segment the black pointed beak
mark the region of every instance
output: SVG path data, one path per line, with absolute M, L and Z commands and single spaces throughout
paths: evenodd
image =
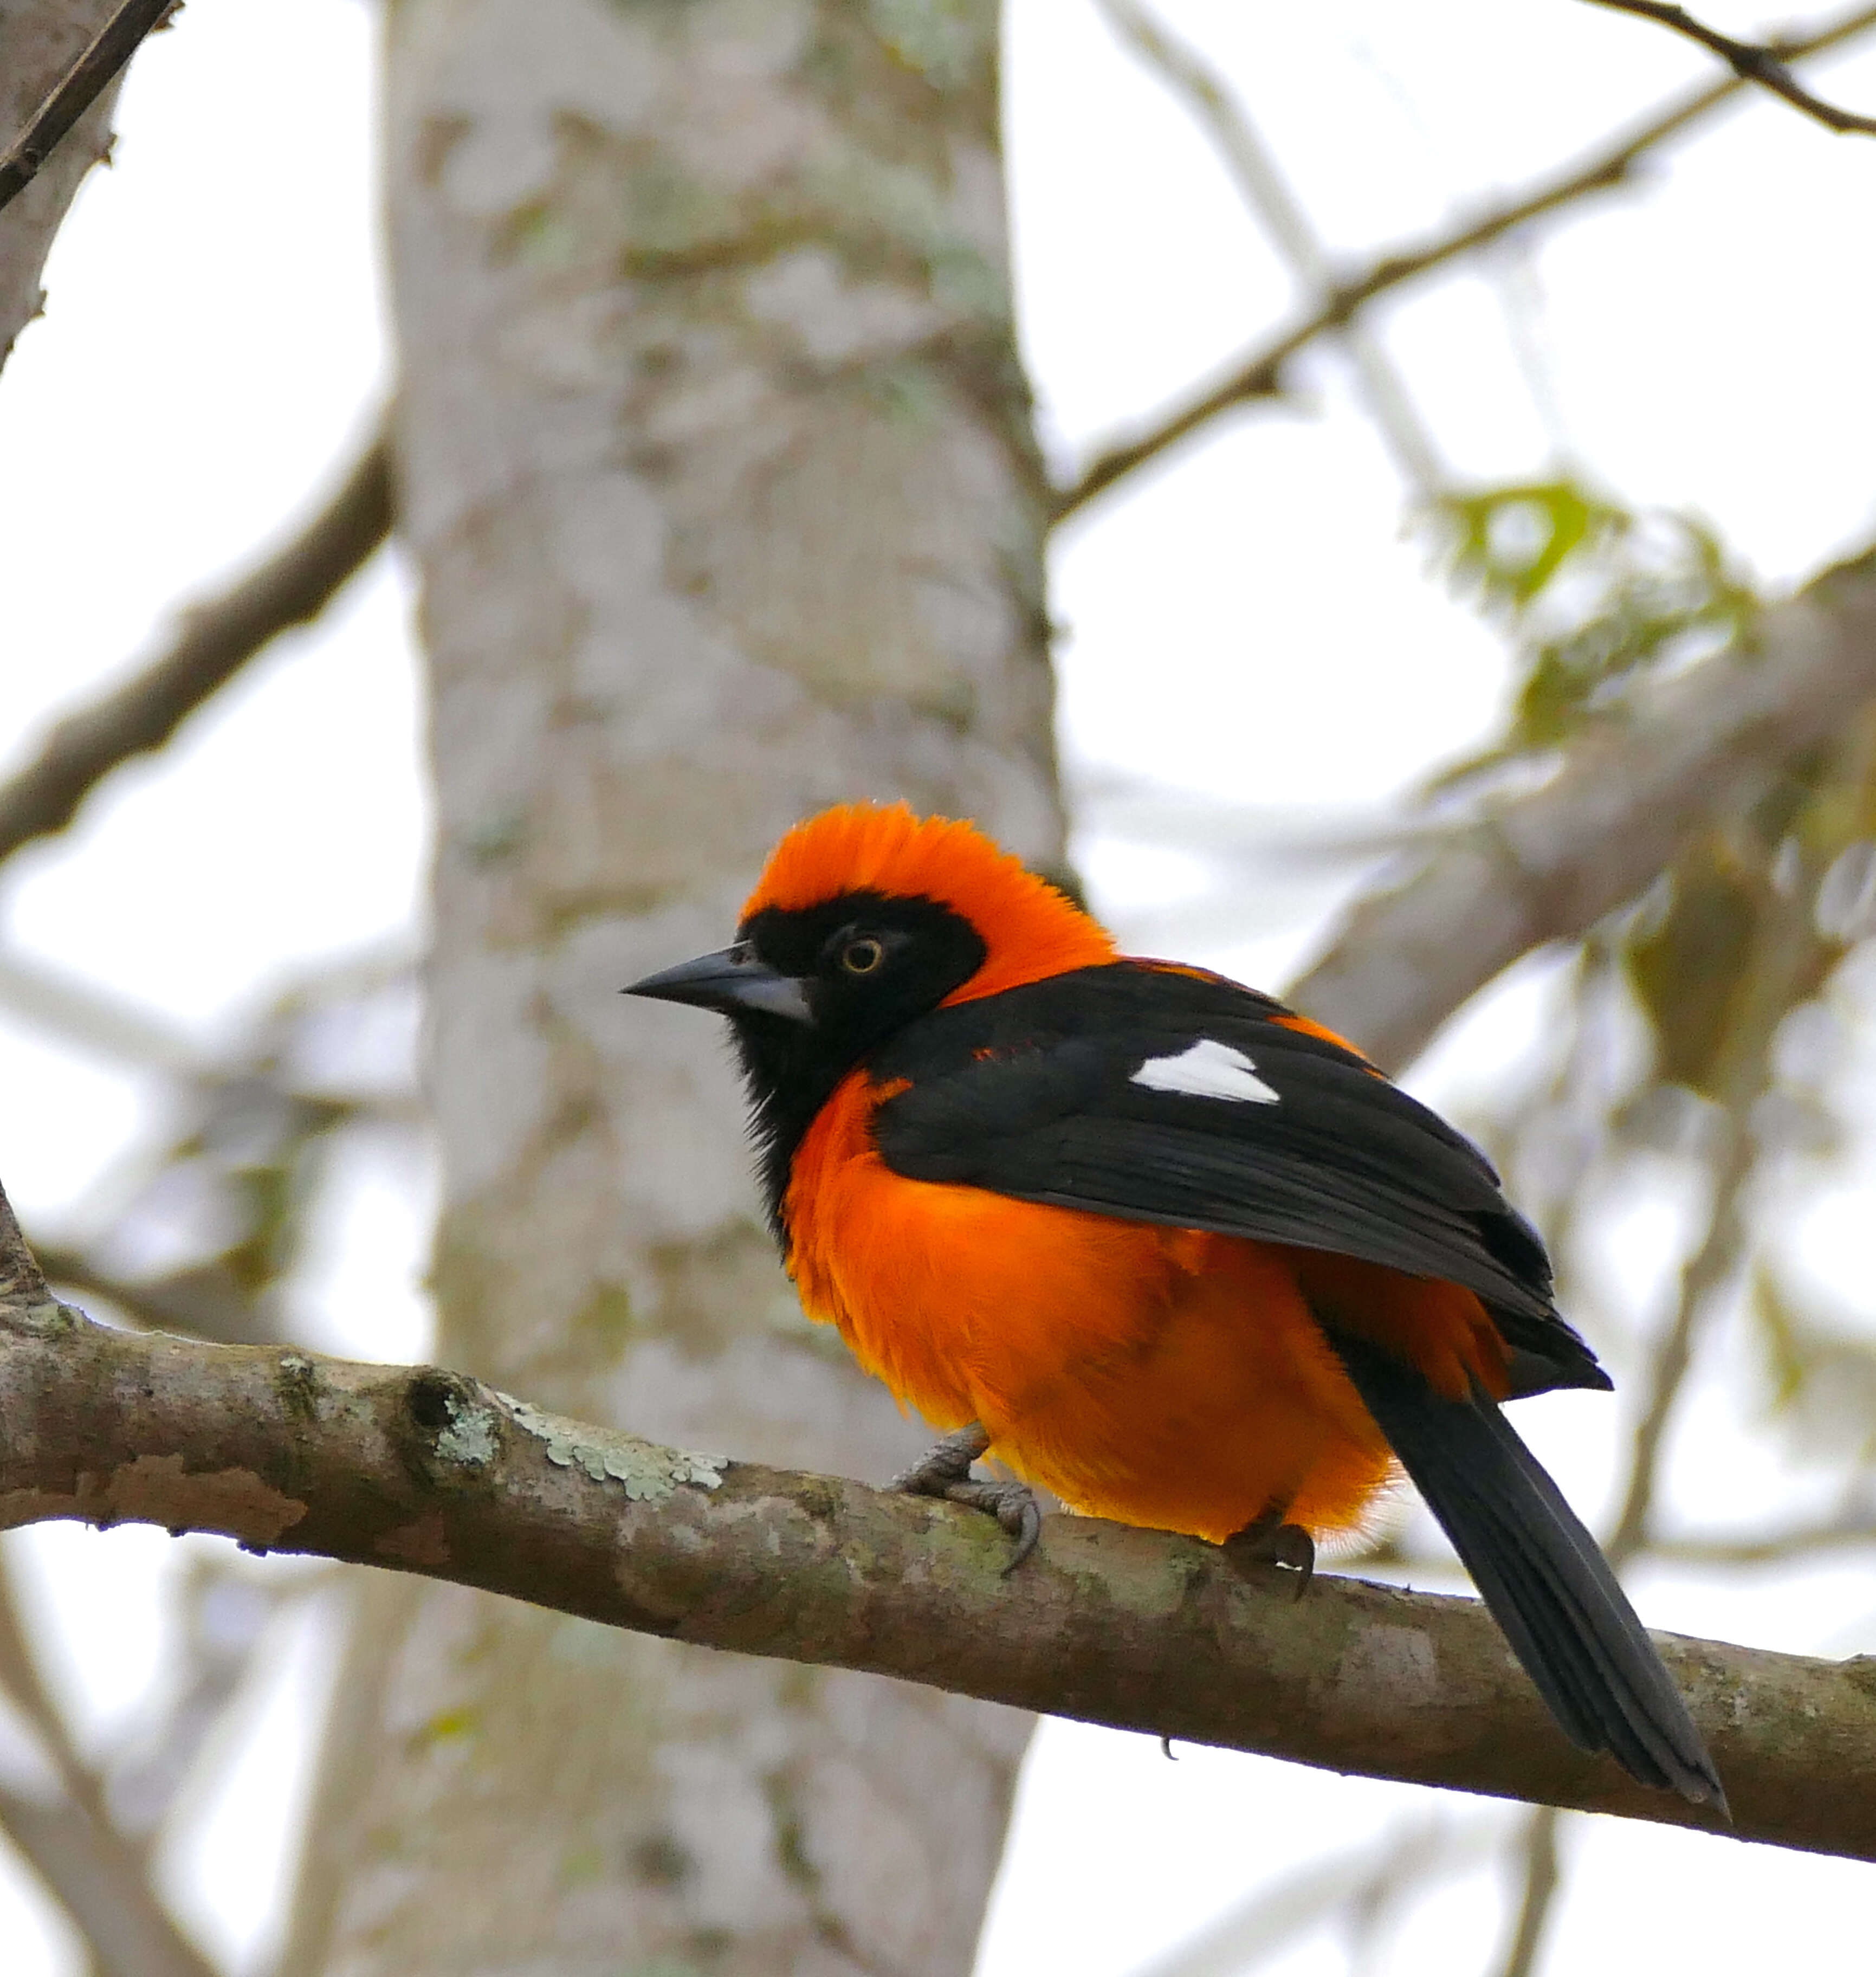
M 697 1006 L 728 1014 L 754 1011 L 811 1024 L 814 1017 L 801 981 L 779 972 L 757 958 L 747 944 L 740 944 L 680 963 L 646 977 L 624 989 L 621 993 Z

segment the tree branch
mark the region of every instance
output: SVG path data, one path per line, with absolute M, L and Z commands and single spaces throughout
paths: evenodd
M 1334 287 L 1335 272 L 1327 249 L 1261 134 L 1222 77 L 1192 48 L 1179 41 L 1137 0 L 1096 0 L 1113 32 L 1185 106 L 1213 142 L 1245 203 L 1303 285 L 1307 299 L 1318 302 Z M 1329 332 L 1347 353 L 1372 418 L 1411 491 L 1430 495 L 1449 480 L 1433 437 L 1418 414 L 1409 391 L 1385 348 L 1360 322 L 1350 322 Z
M 1525 1824 L 1522 1851 L 1523 1855 L 1522 1891 L 1511 1942 L 1499 1971 L 1499 1977 L 1532 1977 L 1560 1884 L 1558 1838 L 1560 1816 L 1556 1807 L 1537 1807 Z
M 109 153 L 115 83 L 107 85 L 22 195 L 0 213 L 0 363 L 3 363 L 20 333 L 44 307 L 41 279 L 51 244 L 87 173 Z M 110 18 L 111 0 L 7 0 L 0 7 L 0 141 L 29 125 L 45 97 Z
M 1759 1536 L 1653 1537 L 1647 1547 L 1649 1556 L 1671 1562 L 1707 1566 L 1741 1566 L 1791 1565 L 1817 1555 L 1876 1546 L 1876 1516 L 1836 1518 L 1813 1525 L 1799 1525 Z
M 216 1970 L 183 1932 L 154 1895 L 137 1852 L 112 1827 L 93 1817 L 75 1798 L 21 1791 L 0 1781 L 0 1824 L 75 1924 L 95 1959 L 98 1977 L 219 1977 Z
M 1469 1873 L 1489 1854 L 1491 1827 L 1482 1820 L 1456 1831 L 1437 1815 L 1336 1856 L 1311 1861 L 1271 1884 L 1260 1889 L 1160 1956 L 1133 1972 L 1131 1977 L 1240 1977 L 1353 1907 L 1369 1916 L 1409 1888 L 1424 1893 L 1441 1879 Z
M 1739 41 L 1701 22 L 1681 7 L 1663 0 L 1588 0 L 1588 4 L 1648 19 L 1696 41 L 1726 62 L 1740 79 L 1775 94 L 1834 132 L 1876 134 L 1876 118 L 1849 113 L 1816 97 L 1800 84 L 1782 57 L 1793 51 L 1778 46 Z
M 1726 652 L 1658 685 L 1624 719 L 1584 734 L 1552 779 L 1531 793 L 1506 800 L 1433 847 L 1403 879 L 1360 900 L 1336 933 L 1328 952 L 1286 992 L 1301 1008 L 1352 1037 L 1385 1066 L 1409 1062 L 1449 1015 L 1513 960 L 1551 940 L 1574 938 L 1642 889 L 1696 833 L 1777 779 L 1797 757 L 1828 742 L 1876 692 L 1876 550 L 1822 575 L 1797 597 L 1762 613 L 1753 649 Z
M 1051 520 L 1061 523 L 1132 472 L 1230 410 L 1248 403 L 1282 395 L 1285 368 L 1301 350 L 1327 333 L 1342 329 L 1375 299 L 1584 197 L 1623 184 L 1645 153 L 1743 91 L 1747 84 L 1736 78 L 1690 94 L 1557 177 L 1431 240 L 1403 245 L 1374 259 L 1365 269 L 1330 287 L 1308 312 L 1211 385 L 1131 437 L 1110 443 L 1057 498 Z M 1876 8 L 1864 8 L 1825 28 L 1780 47 L 1782 54 L 1793 58 L 1841 44 L 1876 25 Z
M 58 723 L 35 760 L 0 788 L 0 861 L 35 839 L 64 829 L 85 797 L 104 776 L 134 755 L 161 747 L 183 720 L 285 630 L 314 619 L 384 540 L 392 524 L 392 493 L 386 441 L 381 431 L 350 469 L 340 487 L 308 527 L 223 597 L 189 612 L 170 651 L 122 687 Z
M 41 104 L 17 139 L 0 157 L 0 209 L 4 209 L 35 179 L 49 154 L 102 94 L 147 37 L 168 15 L 177 0 L 125 0 Z
M 0 1319 L 0 1528 L 60 1517 L 222 1533 L 258 1551 L 281 1550 L 424 1573 L 656 1635 L 740 1652 L 865 1669 L 1032 1709 L 1366 1774 L 1713 1829 L 1705 1810 L 1643 1787 L 1565 1744 L 1479 1603 L 1322 1576 L 1300 1603 L 1274 1571 L 1238 1566 L 1205 1544 L 1072 1517 L 1050 1520 L 1040 1552 L 1013 1579 L 1001 1576 L 1008 1542 L 989 1519 L 846 1481 L 694 1456 L 546 1414 L 454 1374 L 351 1364 L 275 1348 L 230 1347 L 108 1331 L 52 1302 L 16 1271 L 18 1297 Z M 1862 1788 L 1863 1756 L 1876 1731 L 1876 1689 L 1858 1667 L 1669 1639 L 1662 1645 L 1726 1775 L 1739 1837 L 1876 1860 L 1876 1800 Z

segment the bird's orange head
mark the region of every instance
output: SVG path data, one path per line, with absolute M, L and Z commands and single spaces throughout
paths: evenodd
M 746 939 L 770 929 L 830 923 L 847 915 L 859 922 L 899 906 L 934 909 L 975 935 L 974 944 L 952 937 L 958 965 L 973 945 L 982 950 L 968 972 L 950 984 L 941 1000 L 971 999 L 1072 969 L 1112 960 L 1115 947 L 1106 931 L 1056 887 L 1031 872 L 969 821 L 918 817 L 905 805 L 847 804 L 826 810 L 795 827 L 777 844 L 743 910 L 740 931 Z M 926 910 L 915 916 L 928 926 L 938 923 Z
M 778 843 L 744 908 L 733 946 L 645 979 L 627 992 L 714 1009 L 730 1017 L 756 1107 L 759 1137 L 787 1141 L 846 1075 L 879 1043 L 941 1004 L 968 1000 L 1116 958 L 1112 937 L 1090 916 L 968 822 L 917 817 L 904 805 L 852 804 L 826 810 L 796 826 Z
M 918 817 L 903 805 L 845 804 L 800 823 L 777 843 L 743 909 L 733 946 L 645 979 L 627 992 L 714 1008 L 737 1018 L 790 1023 L 872 1040 L 942 1002 L 968 1000 L 1115 958 L 1112 936 L 1058 889 L 1029 870 L 968 821 Z

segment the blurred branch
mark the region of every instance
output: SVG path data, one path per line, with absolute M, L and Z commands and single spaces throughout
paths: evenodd
M 84 1232 L 38 1247 L 42 1267 L 60 1287 L 107 1300 L 133 1325 L 230 1343 L 282 1338 L 285 1289 L 305 1254 L 329 1166 L 346 1137 L 370 1134 L 377 1147 L 417 1155 L 421 1112 L 414 1094 L 415 959 L 402 942 L 322 964 L 287 986 L 211 1058 L 87 985 L 28 963 L 19 979 L 0 952 L 0 1007 L 24 1008 L 67 1038 L 162 1073 L 158 1132 L 137 1137 L 88 1188 Z
M 136 1853 L 114 1829 L 94 1820 L 71 1799 L 41 1797 L 0 1784 L 0 1825 L 77 1927 L 93 1956 L 98 1977 L 219 1977 L 215 1969 L 183 1935 L 153 1894 Z
M 329 1583 L 335 1569 L 266 1569 L 227 1551 L 206 1555 L 198 1550 L 187 1559 L 176 1595 L 182 1622 L 179 1674 L 137 1725 L 114 1737 L 114 1751 L 102 1784 L 103 1807 L 112 1824 L 148 1860 L 173 1813 L 187 1801 L 188 1786 L 261 1663 L 279 1616 Z
M 1189 109 L 1211 137 L 1246 203 L 1303 283 L 1307 297 L 1319 304 L 1335 287 L 1330 255 L 1257 129 L 1224 80 L 1195 50 L 1175 38 L 1136 0 L 1096 0 L 1096 5 L 1117 35 Z M 1434 443 L 1385 349 L 1360 321 L 1350 321 L 1327 332 L 1349 355 L 1376 424 L 1412 490 L 1429 494 L 1447 480 Z
M 1069 1517 L 1047 1520 L 1041 1549 L 1017 1576 L 1003 1576 L 1008 1541 L 981 1515 L 852 1483 L 694 1455 L 541 1412 L 460 1375 L 107 1330 L 51 1300 L 15 1263 L 15 1296 L 0 1309 L 0 1417 L 23 1425 L 0 1450 L 0 1526 L 63 1518 L 222 1533 L 246 1545 L 410 1570 L 670 1639 L 894 1675 L 982 1698 L 1367 1774 L 1620 1814 L 1810 1850 L 1876 1859 L 1876 1800 L 1848 1784 L 1876 1729 L 1876 1698 L 1860 1667 L 1663 1636 L 1660 1645 L 1726 1776 L 1736 1826 L 1670 1794 L 1650 1791 L 1566 1744 L 1480 1604 L 1322 1576 L 1300 1602 L 1277 1570 L 1243 1565 L 1205 1543 Z
M 141 1070 L 156 1070 L 181 1078 L 206 1075 L 208 1069 L 201 1051 L 184 1033 L 144 1007 L 31 955 L 0 946 L 0 1008 L 84 1049 Z
M 51 152 L 70 131 L 130 59 L 147 35 L 160 25 L 177 0 L 125 0 L 39 107 L 18 137 L 0 158 L 0 210 L 8 205 L 37 175 Z
M 67 1913 L 91 1952 L 96 1977 L 216 1977 L 214 1970 L 181 1932 L 150 1886 L 139 1850 L 114 1829 L 103 1810 L 97 1778 L 80 1760 L 64 1721 L 41 1681 L 20 1626 L 11 1581 L 0 1559 L 0 1689 L 29 1724 L 38 1742 L 37 1761 L 21 1764 L 22 1751 L 0 1763 L 0 1827 Z
M 1314 1863 L 1253 1893 L 1195 1935 L 1134 1972 L 1132 1977 L 1240 1977 L 1347 1909 L 1351 1903 L 1367 1909 L 1413 1883 L 1424 1888 L 1442 1877 L 1467 1872 L 1486 1853 L 1489 1833 L 1483 1824 L 1455 1833 L 1440 1823 L 1415 1824 L 1373 1844 Z
M 69 1778 L 87 1776 L 64 1718 L 45 1685 L 21 1619 L 18 1601 L 7 1556 L 0 1550 L 0 1688 L 31 1723 L 58 1768 Z
M 11 856 L 28 842 L 64 829 L 85 797 L 102 778 L 132 756 L 161 747 L 180 724 L 282 632 L 314 619 L 386 539 L 394 519 L 387 447 L 381 430 L 348 471 L 341 487 L 308 528 L 223 597 L 188 612 L 170 650 L 124 686 L 58 723 L 37 758 L 0 788 L 0 861 Z
M 59 1287 L 108 1302 L 139 1327 L 223 1343 L 260 1342 L 280 1339 L 280 1332 L 266 1302 L 242 1286 L 219 1259 L 147 1281 L 134 1280 L 101 1268 L 82 1252 L 42 1245 L 39 1251 L 48 1278 Z
M 1830 1519 L 1813 1524 L 1794 1526 L 1754 1536 L 1652 1537 L 1647 1548 L 1650 1556 L 1673 1562 L 1704 1566 L 1781 1565 L 1796 1563 L 1810 1555 L 1876 1546 L 1876 1515 Z
M 1557 1841 L 1560 1815 L 1555 1807 L 1537 1807 L 1524 1824 L 1522 1851 L 1524 1856 L 1523 1889 L 1512 1939 L 1500 1969 L 1499 1977 L 1532 1977 L 1560 1882 Z
M 1748 1121 L 1746 1103 L 1741 1102 L 1723 1121 L 1724 1142 L 1715 1163 L 1713 1192 L 1703 1237 L 1681 1272 L 1674 1316 L 1656 1346 L 1650 1370 L 1645 1405 L 1635 1427 L 1628 1478 L 1614 1530 L 1603 1546 L 1606 1554 L 1618 1568 L 1647 1546 L 1660 1474 L 1660 1457 L 1667 1427 L 1685 1383 L 1699 1329 L 1713 1309 L 1715 1295 L 1736 1271 L 1746 1239 L 1741 1198 L 1754 1170 L 1756 1153 Z
M 1561 174 L 1440 236 L 1419 243 L 1407 243 L 1376 257 L 1366 269 L 1333 285 L 1314 308 L 1260 349 L 1245 356 L 1223 378 L 1131 438 L 1113 444 L 1090 462 L 1075 482 L 1058 494 L 1052 518 L 1059 523 L 1129 474 L 1227 411 L 1248 403 L 1282 395 L 1284 368 L 1297 353 L 1325 334 L 1340 330 L 1376 299 L 1589 195 L 1622 185 L 1645 153 L 1744 91 L 1748 84 L 1735 78 L 1685 97 Z M 1835 46 L 1876 25 L 1876 7 L 1864 7 L 1829 26 L 1779 46 L 1788 58 Z
M 1352 1037 L 1384 1066 L 1407 1063 L 1464 1001 L 1516 959 L 1551 940 L 1573 938 L 1640 891 L 1700 830 L 1736 812 L 1779 779 L 1794 759 L 1829 741 L 1876 693 L 1876 551 L 1822 575 L 1794 599 L 1763 611 L 1754 649 L 1724 652 L 1637 694 L 1628 717 L 1585 731 L 1551 779 L 1528 794 L 1505 799 L 1429 851 L 1406 875 L 1367 896 L 1346 916 L 1327 952 L 1287 992 L 1301 1008 Z
M 1588 0 L 1589 4 L 1649 19 L 1697 42 L 1729 64 L 1738 78 L 1775 94 L 1835 132 L 1876 134 L 1876 118 L 1850 113 L 1821 100 L 1804 87 L 1782 58 L 1795 51 L 1785 47 L 1739 41 L 1710 27 L 1668 0 Z

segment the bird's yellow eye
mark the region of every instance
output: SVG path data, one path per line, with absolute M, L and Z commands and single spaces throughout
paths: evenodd
M 872 937 L 860 937 L 848 942 L 840 954 L 840 965 L 847 973 L 859 976 L 869 975 L 878 969 L 885 956 L 882 942 Z

